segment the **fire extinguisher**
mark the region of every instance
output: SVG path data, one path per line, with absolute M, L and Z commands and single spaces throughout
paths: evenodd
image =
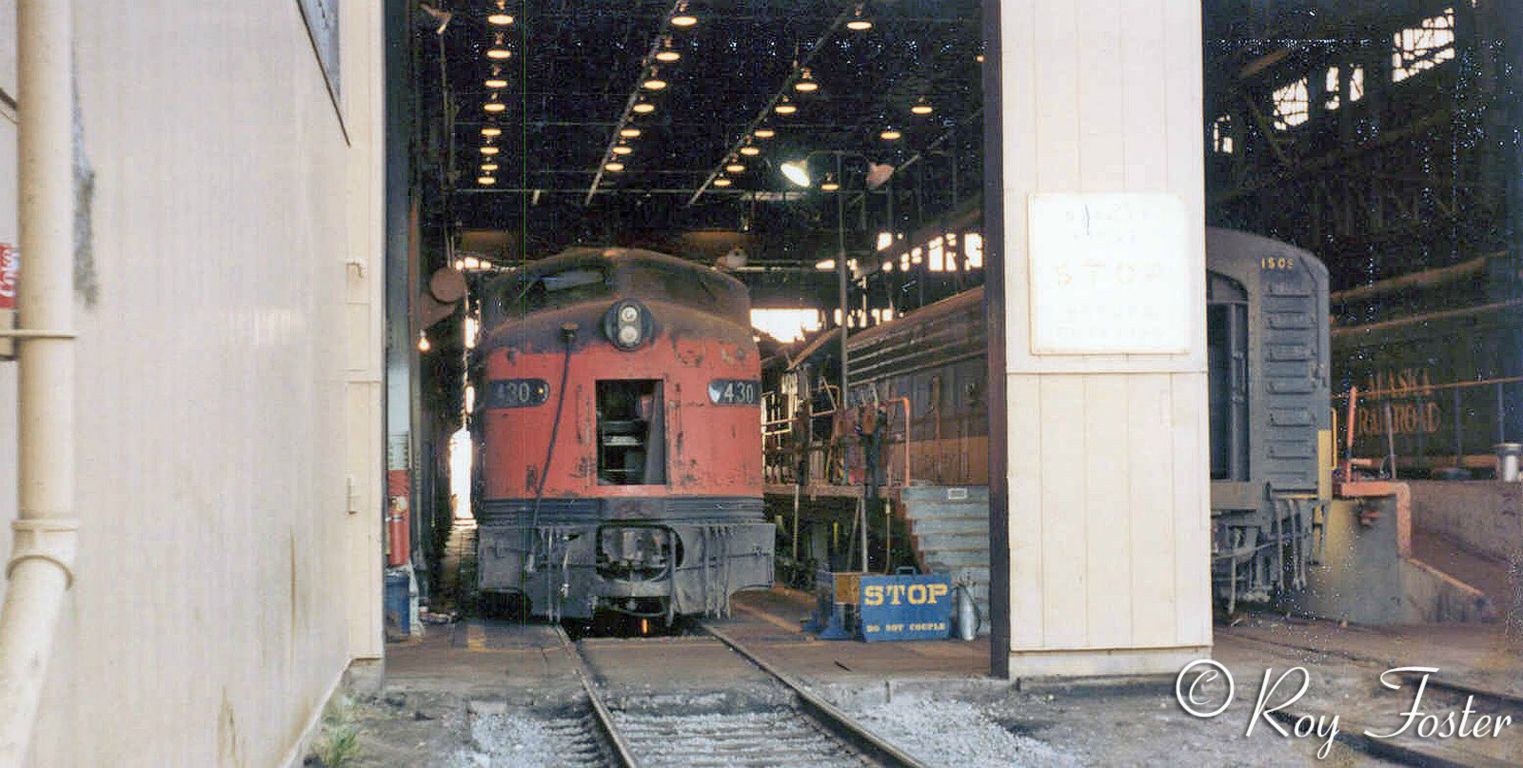
M 406 565 L 410 558 L 410 536 L 409 479 L 407 470 L 389 470 L 388 475 L 388 507 L 386 516 L 388 544 L 387 565 L 393 567 Z

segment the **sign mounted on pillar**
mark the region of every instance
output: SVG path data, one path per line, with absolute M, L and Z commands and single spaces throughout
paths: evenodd
M 19 281 L 20 259 L 17 247 L 8 243 L 0 243 L 0 331 L 10 331 L 16 327 L 17 294 Z M 11 338 L 0 338 L 0 360 L 9 360 L 15 356 L 15 344 Z
M 1095 194 L 1033 194 L 1029 199 L 1029 294 L 1031 349 L 1032 355 L 1187 354 L 1192 350 L 1192 312 L 1199 312 L 1200 298 L 1192 294 L 1197 260 L 1191 258 L 1188 211 L 1181 198 L 1169 194 L 1099 193 Z

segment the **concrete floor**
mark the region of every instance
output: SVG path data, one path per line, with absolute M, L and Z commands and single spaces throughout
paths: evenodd
M 1408 699 L 1378 687 L 1379 672 L 1400 665 L 1438 666 L 1448 679 L 1523 694 L 1523 656 L 1505 646 L 1498 624 L 1368 628 L 1261 615 L 1218 626 L 1213 657 L 1230 669 L 1237 683 L 1237 701 L 1225 716 L 1208 721 L 1187 716 L 1174 701 L 1172 678 L 1143 680 L 1121 688 L 1022 680 L 1019 688 L 988 678 L 989 640 L 880 643 L 817 640 L 799 630 L 799 621 L 814 609 L 810 594 L 775 590 L 741 595 L 724 630 L 766 660 L 865 717 L 906 717 L 953 706 L 974 707 L 978 717 L 1051 750 L 1052 764 L 1169 764 L 1188 752 L 1211 764 L 1265 765 L 1294 764 L 1379 765 L 1381 761 L 1338 744 L 1328 762 L 1316 760 L 1317 739 L 1281 739 L 1262 726 L 1249 738 L 1243 734 L 1264 672 L 1304 666 L 1313 682 L 1297 710 L 1342 715 L 1345 730 L 1388 724 Z M 406 755 L 424 764 L 461 765 L 440 755 L 470 753 L 472 706 L 524 714 L 571 702 L 579 690 L 571 660 L 553 629 L 538 624 L 469 620 L 430 628 L 423 640 L 389 645 L 386 698 L 366 709 L 368 765 L 404 764 Z M 634 642 L 592 638 L 579 643 L 590 670 L 607 690 L 663 692 L 672 681 L 654 679 L 647 672 L 680 664 L 692 687 L 748 689 L 765 675 L 738 665 L 728 649 L 708 637 L 686 636 Z M 1488 754 L 1511 754 L 1522 726 Z

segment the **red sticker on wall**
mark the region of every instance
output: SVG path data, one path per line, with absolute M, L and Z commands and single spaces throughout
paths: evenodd
M 16 299 L 19 274 L 19 251 L 14 245 L 6 243 L 0 243 L 0 310 L 9 309 L 13 311 L 16 307 Z

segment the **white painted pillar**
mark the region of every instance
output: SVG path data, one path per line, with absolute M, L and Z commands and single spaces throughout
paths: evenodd
M 1003 264 L 1008 441 L 1010 675 L 1167 673 L 1208 652 L 1211 641 L 1206 374 L 1204 312 L 1202 53 L 1200 5 L 1179 0 L 999 0 L 999 94 L 989 102 L 999 116 Z M 1034 280 L 1045 285 L 1039 297 L 1030 291 Z M 1095 304 L 1089 311 L 1071 312 L 1086 301 Z

